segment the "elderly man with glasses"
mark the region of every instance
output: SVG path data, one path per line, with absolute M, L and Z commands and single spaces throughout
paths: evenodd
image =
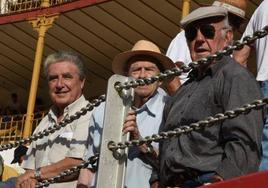
M 245 115 L 241 115 L 235 118 L 216 123 L 215 124 L 180 136 L 162 140 L 160 143 L 160 187 L 176 187 L 186 188 L 196 187 L 208 183 L 224 180 L 257 171 L 260 160 L 261 152 L 261 134 L 264 122 L 264 118 L 263 109 L 255 110 Z M 197 122 L 206 118 L 244 105 L 262 97 L 259 87 L 253 76 L 244 68 L 237 63 L 229 56 L 223 56 L 221 60 L 215 61 L 198 66 L 191 71 L 188 79 L 167 103 L 164 110 L 163 121 L 160 131 L 168 131 Z M 195 61 L 222 50 L 233 39 L 233 32 L 229 24 L 226 9 L 219 7 L 212 6 L 198 8 L 182 20 L 181 24 L 185 30 L 185 34 L 190 51 L 191 58 Z
M 247 0 L 215 0 L 212 4 L 212 6 L 222 7 L 227 9 L 228 13 L 228 19 L 231 26 L 234 32 L 240 29 L 238 28 L 241 28 L 242 30 L 241 25 L 246 22 L 246 17 Z M 166 55 L 172 60 L 173 60 L 178 67 L 183 63 L 187 66 L 192 60 L 190 56 L 190 52 L 188 47 L 187 46 L 187 42 L 185 36 L 185 31 L 183 30 L 179 32 L 169 45 Z M 188 78 L 187 79 L 188 74 L 186 72 L 179 76 L 181 84 L 183 84 Z M 175 86 L 173 85 L 171 89 L 176 90 L 180 85 Z

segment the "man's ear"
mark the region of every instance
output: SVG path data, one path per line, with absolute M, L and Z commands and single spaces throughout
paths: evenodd
M 225 39 L 228 45 L 232 44 L 234 36 L 234 34 L 232 30 L 229 30 L 226 32 Z
M 83 90 L 85 83 L 85 77 L 81 82 L 81 89 Z

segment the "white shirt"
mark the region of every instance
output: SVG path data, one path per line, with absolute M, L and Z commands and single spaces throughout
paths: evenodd
M 82 159 L 84 155 L 87 148 L 88 142 L 89 120 L 91 115 L 91 111 L 86 114 L 87 115 L 82 115 L 79 119 L 75 120 L 71 123 L 57 131 L 43 138 L 36 141 L 32 142 L 29 148 L 25 159 L 22 164 L 22 167 L 26 169 L 35 169 L 55 163 L 67 157 L 76 158 Z M 63 119 L 67 118 L 73 115 L 82 108 L 87 106 L 88 102 L 82 95 L 81 97 L 71 104 L 64 109 Z M 52 107 L 47 116 L 45 116 L 33 133 L 35 134 L 54 125 L 57 121 L 57 118 Z M 71 182 L 51 184 L 48 188 L 59 188 L 76 187 L 77 180 Z
M 185 34 L 184 30 L 182 31 L 176 35 L 176 36 L 171 42 L 168 48 L 166 55 L 167 56 L 176 63 L 177 61 L 182 62 L 186 65 L 187 65 L 192 61 L 190 54 L 190 53 L 185 36 Z M 187 73 L 183 73 L 180 77 L 181 81 L 181 83 L 184 83 L 187 79 Z
M 136 118 L 138 128 L 142 137 L 150 136 L 153 134 L 157 134 L 162 120 L 162 115 L 164 106 L 168 96 L 163 91 L 161 88 L 158 88 L 156 94 L 151 98 L 140 108 L 136 110 L 137 115 Z M 134 147 L 129 150 L 127 165 L 125 183 L 125 188 L 150 188 L 149 181 L 152 171 L 152 167 L 144 162 L 139 158 L 140 153 L 137 148 Z M 105 107 L 105 103 L 102 103 L 101 105 L 94 109 L 90 122 L 91 127 L 90 132 L 88 151 L 83 160 L 85 160 L 99 152 L 100 148 L 103 125 Z M 158 148 L 158 143 L 153 142 L 152 144 L 154 148 Z M 94 187 L 95 179 L 91 186 Z M 91 165 L 88 166 L 91 167 Z
M 268 36 L 264 36 L 266 37 L 259 39 L 258 38 L 254 44 L 256 51 L 257 71 L 257 75 L 256 80 L 261 81 L 268 80 Z M 268 25 L 268 10 L 267 12 L 268 4 L 268 0 L 264 0 L 255 11 L 252 16 L 250 20 L 242 37 L 243 38 L 248 35 L 252 35 L 255 31 L 262 29 L 264 26 Z

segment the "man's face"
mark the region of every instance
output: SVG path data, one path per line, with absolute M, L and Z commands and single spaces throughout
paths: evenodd
M 77 66 L 71 62 L 63 61 L 64 62 L 59 62 L 49 65 L 48 70 L 48 78 L 49 94 L 54 105 L 58 107 L 59 108 L 63 109 L 67 106 L 72 103 L 81 96 L 84 85 L 85 80 L 81 80 L 79 76 L 79 72 Z
M 226 28 L 224 22 L 225 21 L 216 22 L 212 19 L 205 19 L 186 28 L 185 33 L 186 31 L 186 36 L 191 55 L 192 60 L 195 61 L 208 56 L 209 55 L 214 54 L 218 51 L 221 50 L 231 42 L 233 34 L 231 30 Z M 187 38 L 187 34 L 193 35 L 192 36 L 192 38 Z M 227 31 L 226 35 L 223 33 Z M 213 33 L 213 29 L 214 31 L 214 35 L 212 35 Z M 196 35 L 192 33 L 195 33 L 196 30 Z M 223 30 L 228 30 L 226 31 Z
M 140 61 L 135 61 L 130 63 L 128 71 L 128 76 L 135 78 L 133 79 L 137 79 L 155 76 L 159 74 L 160 72 L 160 71 L 156 64 L 149 61 L 144 61 L 138 60 Z M 135 88 L 135 94 L 142 98 L 148 98 L 154 94 L 160 84 L 159 82 L 155 82 L 155 83 L 149 85 L 141 86 Z

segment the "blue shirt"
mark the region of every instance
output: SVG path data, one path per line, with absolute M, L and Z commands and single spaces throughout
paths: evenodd
M 165 103 L 167 99 L 167 96 L 160 87 L 155 94 L 140 108 L 136 110 L 137 115 L 136 119 L 138 128 L 142 137 L 150 136 L 153 134 L 157 134 L 162 120 L 162 114 Z M 126 173 L 125 182 L 125 186 L 128 188 L 150 188 L 149 180 L 152 172 L 152 167 L 148 164 L 144 163 L 139 157 L 140 152 L 137 148 L 133 147 L 129 151 Z M 99 152 L 103 124 L 104 116 L 105 103 L 103 103 L 93 111 L 90 121 L 90 138 L 88 150 L 85 160 L 94 154 Z M 154 148 L 158 148 L 158 143 L 152 143 Z

